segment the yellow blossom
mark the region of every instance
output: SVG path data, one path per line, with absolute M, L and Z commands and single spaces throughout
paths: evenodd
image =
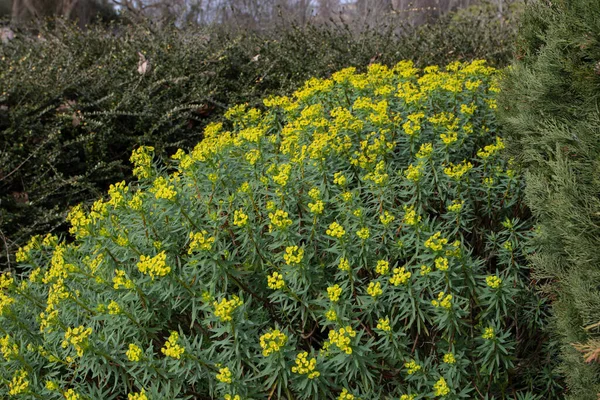
M 389 269 L 389 262 L 386 260 L 378 260 L 377 263 L 375 270 L 379 275 L 384 275 L 388 273 Z
M 410 375 L 411 375 L 417 372 L 423 368 L 414 360 L 412 360 L 410 361 L 405 363 L 404 366 L 404 367 L 408 369 L 407 373 Z
M 154 280 L 155 277 L 161 277 L 166 275 L 171 272 L 171 267 L 166 265 L 166 254 L 164 250 L 153 257 L 142 255 L 140 256 L 140 260 L 137 265 L 139 271 L 149 276 Z
M 440 230 L 433 235 L 429 237 L 425 243 L 425 247 L 437 252 L 442 250 L 444 245 L 448 244 L 448 239 L 446 238 L 440 238 L 441 234 Z
M 291 225 L 292 225 L 292 220 L 288 217 L 288 213 L 282 210 L 277 210 L 273 213 L 268 214 L 271 223 L 269 226 L 269 230 L 271 231 L 273 226 L 279 229 L 285 229 Z
M 340 296 L 342 292 L 342 288 L 337 284 L 336 285 L 328 287 L 327 289 L 328 297 L 329 298 L 331 302 L 335 302 L 339 301 Z
M 451 294 L 446 295 L 445 292 L 439 292 L 437 300 L 432 300 L 431 304 L 435 307 L 439 307 L 447 309 L 449 309 L 453 306 L 451 302 L 453 297 Z
M 334 184 L 340 185 L 341 186 L 345 186 L 347 182 L 347 180 L 345 176 L 342 172 L 336 172 L 334 175 Z
M 223 367 L 225 368 L 219 368 L 219 372 L 216 376 L 217 380 L 223 383 L 231 384 L 233 380 L 233 376 L 232 373 L 228 367 Z
M 450 393 L 450 390 L 444 378 L 442 376 L 434 385 L 433 390 L 434 388 L 435 396 L 442 397 L 443 397 Z
M 108 310 L 109 314 L 114 315 L 116 315 L 120 313 L 121 311 L 121 309 L 119 305 L 116 301 L 112 300 L 111 300 L 108 306 Z
M 192 254 L 193 252 L 198 250 L 205 251 L 210 251 L 215 240 L 214 236 L 209 238 L 207 230 L 203 230 L 200 232 L 190 232 L 189 238 L 191 240 L 188 251 L 188 254 Z
M 244 213 L 245 212 L 241 209 L 234 211 L 234 219 L 233 223 L 234 225 L 239 227 L 243 227 L 247 224 L 248 220 L 248 215 Z
M 383 292 L 380 282 L 370 282 L 367 289 L 367 293 L 373 297 L 374 299 L 381 295 Z
M 291 266 L 300 264 L 302 262 L 304 254 L 304 249 L 300 247 L 296 246 L 288 246 L 285 251 L 284 258 L 286 264 Z
M 124 270 L 117 270 L 119 269 L 115 270 L 115 277 L 113 277 L 113 284 L 114 289 L 119 289 L 122 287 L 128 289 L 133 289 L 134 287 L 134 282 L 129 279 L 128 279 Z
M 138 362 L 141 360 L 143 352 L 141 348 L 134 344 L 129 344 L 128 349 L 126 353 L 127 359 L 134 362 Z
M 267 284 L 270 289 L 277 290 L 282 288 L 285 286 L 285 282 L 281 273 L 277 272 L 273 272 L 269 277 L 268 275 L 268 280 Z
M 152 152 L 155 151 L 153 147 L 146 146 L 142 146 L 137 149 L 133 151 L 131 156 L 130 161 L 134 164 L 133 175 L 140 179 L 147 178 L 151 175 Z
M 340 394 L 337 400 L 360 400 L 353 395 L 354 394 L 349 393 L 347 389 L 344 388 Z
M 387 332 L 391 331 L 391 328 L 389 318 L 380 318 L 378 321 L 376 328 L 381 330 Z
M 446 353 L 443 358 L 443 362 L 449 364 L 454 364 L 456 361 L 455 357 L 453 353 Z
M 171 200 L 175 199 L 177 193 L 175 190 L 173 185 L 169 185 L 168 181 L 164 176 L 159 176 L 153 181 L 153 186 L 150 190 L 151 193 L 154 193 L 156 199 L 162 199 Z
M 495 331 L 493 327 L 489 327 L 485 328 L 482 338 L 487 340 L 491 340 L 495 339 L 496 335 L 495 336 Z
M 337 238 L 341 238 L 345 235 L 345 231 L 343 227 L 339 224 L 336 222 L 332 222 L 329 227 L 326 231 L 326 234 L 332 237 Z
M 169 338 L 161 349 L 161 351 L 165 356 L 170 357 L 176 359 L 180 359 L 182 354 L 185 352 L 185 348 L 181 346 L 177 343 L 179 339 L 179 334 L 175 331 L 171 331 Z
M 328 340 L 324 344 L 324 350 L 327 351 L 331 345 L 335 346 L 345 353 L 348 354 L 352 354 L 351 339 L 355 337 L 356 333 L 351 326 L 347 326 L 336 330 L 330 330 L 328 336 Z
M 215 315 L 223 322 L 227 322 L 232 321 L 232 315 L 235 310 L 243 304 L 243 303 L 239 297 L 234 294 L 229 301 L 224 297 L 220 302 L 216 301 L 213 302 L 213 306 L 215 309 Z
M 415 206 L 406 206 L 405 204 L 404 208 L 405 214 L 403 220 L 404 223 L 411 226 L 415 226 L 419 224 L 422 218 L 421 216 L 417 214 L 417 212 L 414 207 Z
M 29 385 L 28 377 L 28 373 L 23 368 L 15 373 L 12 379 L 8 385 L 9 391 L 9 395 L 14 396 L 25 393 L 28 389 Z
M 462 163 L 454 165 L 451 162 L 449 167 L 444 168 L 444 173 L 449 177 L 458 180 L 464 175 L 470 171 L 473 167 L 472 163 L 464 161 Z
M 435 259 L 435 266 L 438 270 L 443 271 L 447 271 L 449 267 L 449 263 L 447 258 L 443 257 L 439 257 Z
M 307 375 L 307 379 L 312 379 L 316 378 L 320 376 L 320 372 L 316 370 L 316 358 L 308 358 L 309 355 L 308 352 L 303 352 L 298 354 L 295 360 L 295 366 L 292 367 L 292 372 L 301 375 Z
M 260 338 L 260 345 L 263 350 L 262 353 L 264 357 L 266 357 L 274 353 L 279 351 L 287 342 L 287 336 L 282 332 L 278 329 L 274 329 L 264 334 Z
M 325 316 L 328 321 L 336 321 L 337 319 L 337 314 L 335 310 L 333 309 L 328 309 L 330 310 L 326 311 Z
M 61 348 L 67 348 L 70 344 L 75 348 L 78 356 L 82 357 L 85 349 L 88 347 L 88 339 L 92 332 L 92 327 L 85 328 L 84 326 L 80 326 L 72 329 L 70 326 L 64 336 L 66 338 L 62 341 Z
M 421 265 L 420 270 L 420 275 L 422 276 L 424 276 L 428 275 L 432 271 L 431 267 L 425 265 Z
M 385 226 L 387 226 L 393 222 L 395 218 L 394 216 L 387 211 L 384 211 L 383 214 L 380 215 L 380 219 L 381 223 Z
M 358 237 L 364 240 L 368 239 L 370 236 L 370 232 L 368 228 L 364 227 L 365 228 L 362 228 L 356 233 Z
M 349 272 L 350 270 L 350 264 L 348 259 L 344 257 L 342 258 L 341 258 L 339 262 L 338 267 L 341 271 Z
M 502 283 L 502 279 L 497 276 L 490 276 L 486 277 L 486 285 L 493 289 L 498 289 Z
M 128 400 L 148 400 L 148 398 L 144 389 L 143 389 L 138 393 L 129 393 L 128 396 Z
M 393 271 L 393 275 L 390 279 L 390 283 L 395 286 L 398 286 L 402 284 L 406 283 L 411 276 L 411 272 L 405 270 L 405 267 L 402 267 L 398 268 L 394 268 Z

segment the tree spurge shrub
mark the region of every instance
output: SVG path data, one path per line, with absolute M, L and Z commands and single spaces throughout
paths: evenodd
M 0 281 L 1 395 L 27 398 L 126 399 L 222 398 L 227 399 L 305 398 L 328 399 L 536 398 L 535 393 L 550 399 L 559 395 L 549 372 L 553 365 L 543 349 L 545 303 L 529 289 L 524 257 L 531 226 L 522 207 L 522 183 L 514 166 L 498 157 L 503 147 L 493 115 L 496 71 L 480 61 L 418 70 L 408 61 L 389 68 L 372 64 L 364 75 L 349 67 L 334 74 L 331 79 L 311 79 L 291 97 L 267 97 L 265 112 L 239 105 L 226 112 L 228 122 L 208 125 L 204 140 L 188 153 L 179 150 L 166 168 L 153 160 L 152 147 L 141 147 L 131 156 L 138 182 L 113 184 L 106 199 L 96 201 L 89 211 L 77 206 L 69 213 L 73 242 L 37 237 L 18 252 L 19 261 L 31 271 L 21 277 L 4 275 Z

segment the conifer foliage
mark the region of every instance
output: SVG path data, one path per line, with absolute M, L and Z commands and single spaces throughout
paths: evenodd
M 527 169 L 527 201 L 538 220 L 537 239 L 543 250 L 531 259 L 541 284 L 554 298 L 554 316 L 555 330 L 561 340 L 562 372 L 566 375 L 571 399 L 597 399 L 600 388 L 600 368 L 593 348 L 599 336 L 600 308 L 600 202 L 598 196 L 600 189 L 600 8 L 597 0 L 561 0 L 549 2 L 536 2 L 528 6 L 519 40 L 518 60 L 508 74 L 499 104 L 509 141 L 509 147 Z

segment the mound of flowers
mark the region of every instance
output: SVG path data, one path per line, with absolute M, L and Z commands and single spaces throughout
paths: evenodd
M 531 231 L 522 203 L 522 182 L 518 171 L 498 155 L 503 148 L 494 116 L 497 71 L 480 61 L 416 70 L 410 62 L 401 62 L 392 68 L 372 64 L 364 74 L 348 67 L 326 80 L 312 79 L 290 97 L 267 98 L 262 111 L 241 105 L 228 110 L 225 123 L 209 125 L 204 138 L 189 154 L 180 149 L 165 166 L 154 159 L 151 146 L 137 149 L 131 158 L 138 181 L 132 184 L 119 183 L 88 209 L 78 205 L 70 214 L 72 240 L 36 236 L 18 254 L 19 262 L 31 272 L 19 277 L 6 274 L 0 278 L 0 397 L 66 399 L 344 399 L 442 399 L 498 397 L 526 393 L 542 366 L 531 367 L 543 326 L 544 304 L 529 288 L 525 242 Z

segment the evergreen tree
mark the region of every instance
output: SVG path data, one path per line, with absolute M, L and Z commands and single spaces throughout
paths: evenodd
M 531 259 L 540 285 L 553 300 L 554 328 L 561 345 L 561 373 L 565 375 L 570 398 L 580 400 L 597 399 L 600 392 L 600 349 L 597 340 L 600 336 L 600 65 L 600 0 L 553 0 L 534 2 L 528 6 L 520 33 L 516 62 L 507 72 L 499 107 L 510 141 L 509 147 L 515 157 L 527 167 L 527 202 L 538 221 L 537 240 L 541 250 Z

